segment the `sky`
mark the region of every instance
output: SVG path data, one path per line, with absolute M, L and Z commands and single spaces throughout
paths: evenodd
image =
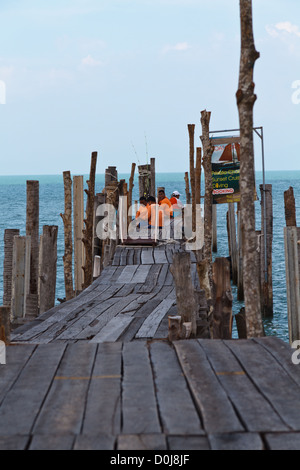
M 239 121 L 235 95 L 238 85 L 240 50 L 239 0 L 0 0 L 0 126 L 1 175 L 26 175 L 59 174 L 67 169 L 73 174 L 89 173 L 91 152 L 98 151 L 97 173 L 103 173 L 109 165 L 117 166 L 119 173 L 130 173 L 131 163 L 144 164 L 155 156 L 157 172 L 183 172 L 189 170 L 189 145 L 187 124 L 195 124 L 195 146 L 201 146 L 201 110 L 211 111 L 210 131 L 239 129 Z M 260 54 L 254 69 L 255 92 L 258 98 L 254 106 L 254 126 L 263 128 L 263 142 L 266 170 L 300 170 L 299 138 L 300 106 L 300 2 L 296 0 L 253 0 L 253 25 L 255 45 Z M 262 163 L 261 139 L 255 134 L 255 168 L 260 171 Z

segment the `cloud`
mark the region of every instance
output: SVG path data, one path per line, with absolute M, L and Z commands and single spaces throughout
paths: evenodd
M 284 34 L 286 35 L 286 33 L 289 35 L 300 37 L 300 31 L 298 26 L 288 21 L 283 21 L 285 22 L 280 22 L 274 25 L 276 27 L 267 25 L 266 30 L 270 36 L 275 37 L 279 37 Z
M 101 61 L 94 59 L 89 53 L 86 57 L 81 60 L 81 65 L 84 66 L 88 66 L 92 67 L 102 65 L 103 63 Z
M 171 51 L 184 51 L 188 50 L 191 46 L 189 46 L 187 42 L 180 42 L 173 46 L 169 45 L 167 45 L 163 48 L 162 52 L 165 53 L 167 53 Z

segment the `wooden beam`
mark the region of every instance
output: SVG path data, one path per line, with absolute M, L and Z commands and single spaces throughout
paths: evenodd
M 84 283 L 83 267 L 85 263 L 85 248 L 84 244 L 82 240 L 83 236 L 84 222 L 84 199 L 83 176 L 79 175 L 73 177 L 73 223 L 74 245 L 74 285 L 76 294 L 82 291 L 83 281 Z

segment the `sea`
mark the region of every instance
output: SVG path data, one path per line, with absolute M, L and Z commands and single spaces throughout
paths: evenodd
M 65 297 L 63 264 L 64 246 L 64 233 L 62 219 L 60 214 L 64 212 L 64 198 L 63 175 L 36 175 L 0 176 L 0 201 L 1 207 L 0 230 L 0 305 L 3 295 L 4 230 L 10 228 L 20 229 L 20 235 L 26 235 L 26 180 L 39 180 L 39 204 L 40 208 L 39 221 L 41 234 L 43 225 L 58 225 L 58 230 L 56 299 Z M 289 341 L 287 310 L 286 281 L 283 229 L 285 225 L 284 202 L 284 193 L 289 187 L 293 187 L 296 201 L 296 221 L 300 220 L 300 203 L 297 202 L 300 198 L 300 171 L 265 171 L 265 184 L 272 184 L 273 206 L 273 250 L 272 254 L 273 298 L 274 305 L 272 318 L 263 318 L 265 334 L 269 336 L 276 336 L 287 342 Z M 227 204 L 217 204 L 217 252 L 213 256 L 227 257 L 229 255 L 226 219 Z M 168 197 L 175 189 L 181 193 L 181 200 L 185 203 L 185 188 L 184 173 L 156 173 L 156 186 L 165 187 L 165 191 Z M 256 215 L 256 229 L 260 231 L 261 219 L 261 206 L 259 185 L 263 183 L 263 172 L 256 172 L 256 184 L 258 199 L 255 203 Z M 236 286 L 232 285 L 233 301 L 233 315 L 239 312 L 244 303 L 237 300 L 237 291 Z M 105 178 L 104 174 L 96 174 L 96 192 L 102 192 Z M 133 201 L 138 199 L 138 179 L 136 174 L 134 182 Z M 118 174 L 119 179 L 129 180 L 129 174 Z M 233 321 L 233 338 L 237 337 L 235 321 Z M 87 185 L 88 175 L 83 175 L 86 189 Z M 202 193 L 205 183 L 202 179 Z

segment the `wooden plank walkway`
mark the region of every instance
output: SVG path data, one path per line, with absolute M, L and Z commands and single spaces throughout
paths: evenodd
M 60 450 L 65 449 L 185 451 L 200 450 L 251 450 L 300 449 L 300 366 L 292 363 L 292 350 L 289 345 L 275 337 L 247 340 L 220 340 L 192 339 L 170 343 L 167 339 L 168 333 L 167 315 L 176 313 L 176 297 L 170 267 L 173 251 L 180 249 L 178 245 L 167 244 L 154 247 L 118 247 L 113 262 L 92 285 L 77 297 L 50 310 L 31 323 L 19 328 L 12 333 L 12 344 L 7 347 L 7 364 L 0 366 L 0 449 Z M 191 254 L 193 281 L 197 284 L 196 263 Z
M 99 278 L 95 280 L 91 286 L 78 296 L 57 306 L 41 315 L 33 322 L 15 330 L 12 335 L 12 341 L 33 343 L 38 344 L 56 342 L 75 342 L 85 340 L 92 342 L 117 341 L 130 341 L 134 339 L 164 338 L 168 337 L 168 315 L 177 313 L 176 304 L 176 295 L 170 268 L 173 253 L 181 248 L 179 244 L 164 244 L 153 247 L 117 247 L 112 264 L 104 269 Z M 191 253 L 192 271 L 195 286 L 197 282 L 196 264 L 193 253 Z
M 183 340 L 171 344 L 165 340 L 95 343 L 84 341 L 76 343 L 24 344 L 7 346 L 7 365 L 0 365 L 0 449 L 68 449 L 133 450 L 231 450 L 300 449 L 300 368 L 291 362 L 291 351 L 288 345 L 278 339 L 269 337 L 256 340 Z

